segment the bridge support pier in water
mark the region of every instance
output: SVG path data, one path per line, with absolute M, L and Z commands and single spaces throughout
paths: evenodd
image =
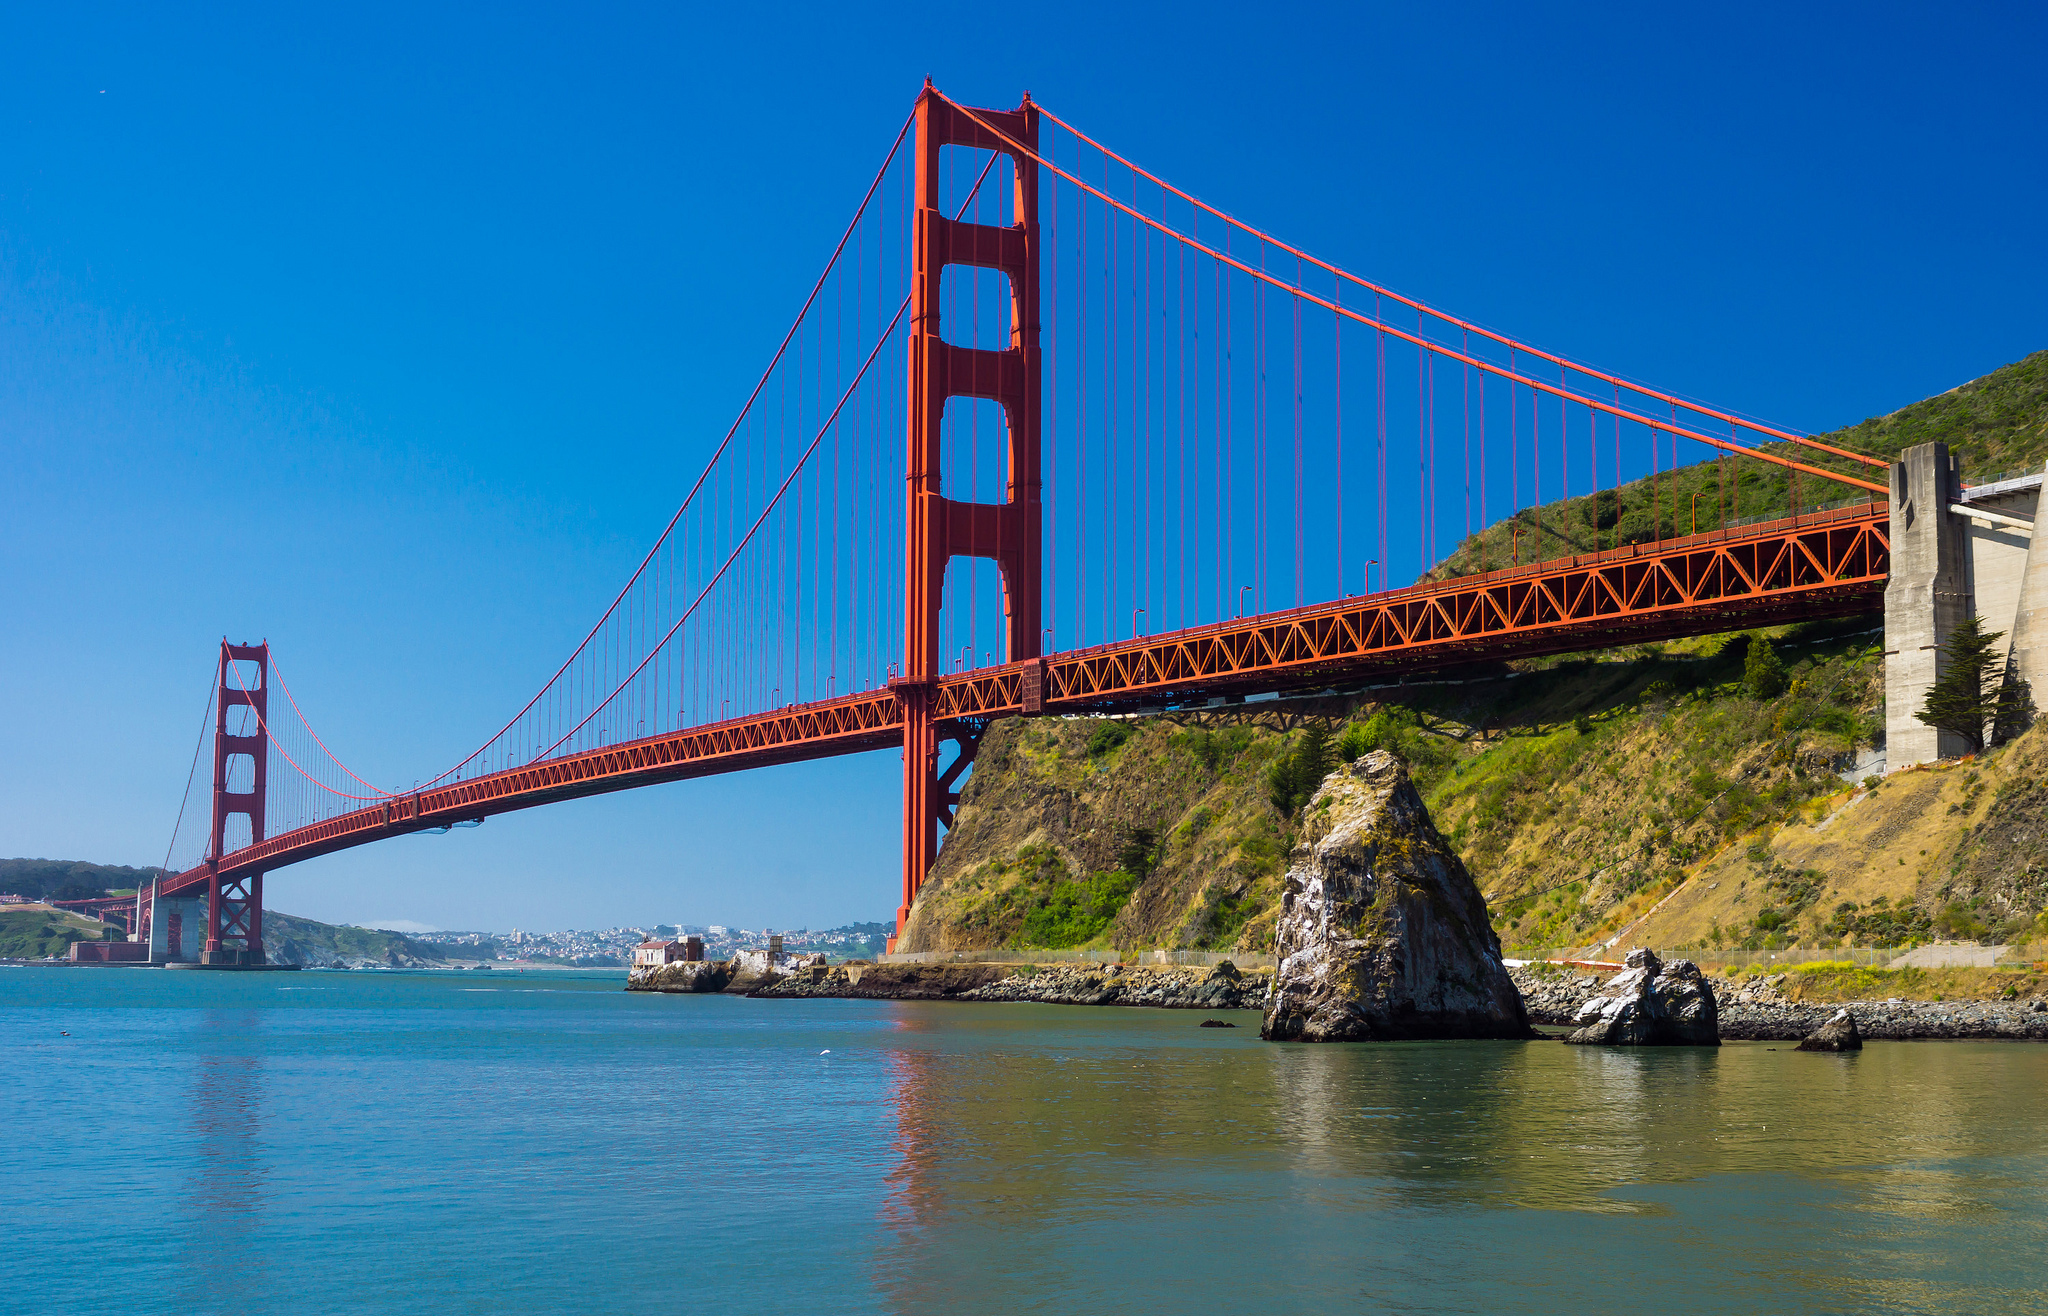
M 1038 179 L 1036 161 L 1038 113 L 1027 97 L 1016 111 L 965 110 L 944 100 L 927 84 L 915 111 L 915 204 L 910 311 L 906 486 L 904 672 L 890 682 L 904 706 L 903 896 L 889 950 L 901 935 L 918 891 L 936 859 L 939 827 L 950 824 L 959 775 L 972 760 L 980 730 L 939 725 L 935 700 L 941 668 L 939 624 L 947 565 L 954 556 L 995 560 L 1001 578 L 1006 622 L 1006 663 L 1040 656 L 1041 540 Z M 949 398 L 994 400 L 1002 409 L 1007 433 L 1008 467 L 1006 501 L 990 504 L 951 500 L 942 493 L 941 428 Z M 940 292 L 947 265 L 997 270 L 1007 278 L 1011 298 L 1011 342 L 1000 351 L 948 344 L 940 329 Z M 1013 175 L 1012 224 L 999 226 L 955 221 L 940 207 L 940 150 L 948 145 L 995 152 L 1009 158 Z M 940 776 L 939 740 L 956 739 L 962 752 Z

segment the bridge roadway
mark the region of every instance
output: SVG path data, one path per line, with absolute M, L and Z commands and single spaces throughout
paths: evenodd
M 944 676 L 936 681 L 940 721 L 1160 709 L 1246 692 L 1310 690 L 1497 660 L 1587 650 L 1874 610 L 1881 606 L 1890 554 L 1888 504 L 1875 502 L 1720 531 L 1559 559 Z M 892 689 L 882 688 L 675 731 L 400 796 L 284 833 L 226 855 L 220 876 L 272 869 L 362 844 L 561 800 L 776 764 L 901 747 L 903 706 Z M 166 882 L 163 895 L 205 889 L 209 871 L 203 864 Z

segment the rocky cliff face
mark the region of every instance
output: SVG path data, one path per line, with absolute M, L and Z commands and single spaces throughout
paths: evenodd
M 1256 953 L 1268 950 L 1291 827 L 1270 801 L 1267 771 L 1307 719 L 1342 725 L 1349 703 L 1301 701 L 1282 709 L 1168 715 L 1143 720 L 1007 719 L 989 727 L 952 828 L 898 945 L 904 951 L 978 950 L 1006 946 L 1185 947 Z
M 1277 976 L 1261 1035 L 1272 1040 L 1331 1041 L 1461 1037 L 1524 1037 L 1531 1034 L 1521 1000 L 1504 964 L 1484 903 L 1463 863 L 1440 836 L 1402 764 L 1389 753 L 1375 752 L 1328 776 L 1307 809 L 1302 839 L 1288 871 L 1276 932 Z

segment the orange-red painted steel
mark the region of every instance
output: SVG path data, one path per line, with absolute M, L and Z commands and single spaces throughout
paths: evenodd
M 1889 559 L 1887 504 L 1870 504 L 1735 530 L 1589 554 L 1091 649 L 950 679 L 940 685 L 936 718 L 987 717 L 1024 713 L 1027 678 L 1039 682 L 1046 711 L 1095 711 L 1165 704 L 1236 692 L 1299 689 L 1426 672 L 1478 662 L 1599 648 L 1876 609 L 1881 603 Z
M 1872 610 L 1880 607 L 1889 561 L 1887 504 L 1871 504 L 1467 577 L 937 678 L 927 686 L 933 739 L 1000 716 L 1097 712 L 1168 706 L 1234 693 L 1312 689 L 1436 672 L 1484 661 L 1573 651 Z M 561 800 L 755 767 L 890 748 L 904 743 L 907 701 L 894 689 L 802 705 L 613 746 L 409 795 L 263 840 L 219 859 L 218 879 L 262 871 L 381 839 Z M 165 883 L 166 895 L 203 885 L 211 871 L 205 864 Z M 934 816 L 951 790 L 933 777 Z
M 258 847 L 265 839 L 269 736 L 265 729 L 270 671 L 268 643 L 242 647 L 223 640 L 218 660 L 212 810 L 209 838 L 208 925 L 202 955 L 207 963 L 264 963 L 261 916 L 263 868 L 239 865 L 229 871 L 220 860 L 226 852 L 228 821 L 237 815 L 247 818 L 252 843 L 241 854 Z M 230 791 L 231 761 L 240 755 L 250 758 L 250 788 L 246 791 Z M 244 733 L 229 732 L 229 710 L 238 707 L 249 707 L 254 720 Z M 234 666 L 238 663 L 253 664 L 253 680 L 243 680 Z
M 218 865 L 223 876 L 250 869 L 269 869 L 392 836 L 420 832 L 552 802 L 705 775 L 891 747 L 901 742 L 901 705 L 891 692 L 876 690 L 629 742 L 401 796 L 282 834 L 228 855 Z M 166 882 L 164 894 L 176 894 L 204 881 L 208 870 L 203 865 Z
M 896 914 L 899 935 L 925 875 L 936 860 L 939 825 L 951 816 L 951 786 L 937 775 L 939 740 L 933 717 L 933 686 L 940 675 L 939 624 L 947 563 L 956 556 L 992 558 L 999 566 L 1006 618 L 1006 658 L 1013 662 L 1038 655 L 1042 542 L 1039 415 L 1039 235 L 1037 221 L 1037 113 L 1032 107 L 967 115 L 926 85 L 915 109 L 915 214 L 912 237 L 906 452 L 905 625 L 903 673 L 891 683 L 903 705 L 904 784 L 902 902 Z M 1009 441 L 1006 501 L 976 505 L 944 496 L 941 466 L 941 425 L 949 398 L 992 399 L 1002 407 Z M 1001 351 L 963 347 L 945 342 L 940 324 L 941 282 L 948 265 L 995 269 L 1006 275 L 1012 299 L 1009 346 Z M 962 222 L 945 216 L 939 198 L 939 153 L 948 144 L 1008 154 L 1015 174 L 1011 225 L 1004 227 Z M 962 754 L 971 758 L 975 737 L 958 738 Z

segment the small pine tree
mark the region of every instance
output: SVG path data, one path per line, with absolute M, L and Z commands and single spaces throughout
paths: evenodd
M 1769 641 L 1760 634 L 1751 637 L 1744 667 L 1744 683 L 1752 696 L 1760 700 L 1774 699 L 1786 690 L 1788 681 L 1784 666 Z
M 1948 662 L 1925 696 L 1924 707 L 1914 716 L 1925 724 L 1961 736 L 1972 753 L 1984 749 L 1986 723 L 2000 714 L 2002 663 L 1995 653 L 1995 646 L 2005 633 L 1984 631 L 1981 617 L 1970 617 L 1953 628 L 1943 649 Z M 2008 709 L 2008 716 L 2017 720 L 2017 706 Z
M 1153 866 L 1157 849 L 1157 833 L 1153 828 L 1136 827 L 1131 830 L 1119 851 L 1118 869 L 1141 880 L 1147 876 Z
M 1269 770 L 1267 779 L 1270 800 L 1276 810 L 1284 817 L 1291 817 L 1297 806 L 1297 797 L 1299 789 L 1295 754 L 1283 753 Z
M 1291 817 L 1312 798 L 1331 768 L 1332 753 L 1328 729 L 1319 723 L 1311 723 L 1304 731 L 1292 751 L 1281 756 L 1268 774 L 1269 794 L 1274 807 L 1285 817 Z
M 1332 752 L 1329 732 L 1323 724 L 1316 722 L 1309 725 L 1296 752 L 1298 761 L 1297 776 L 1299 783 L 1301 803 L 1305 804 L 1312 797 L 1332 768 Z

